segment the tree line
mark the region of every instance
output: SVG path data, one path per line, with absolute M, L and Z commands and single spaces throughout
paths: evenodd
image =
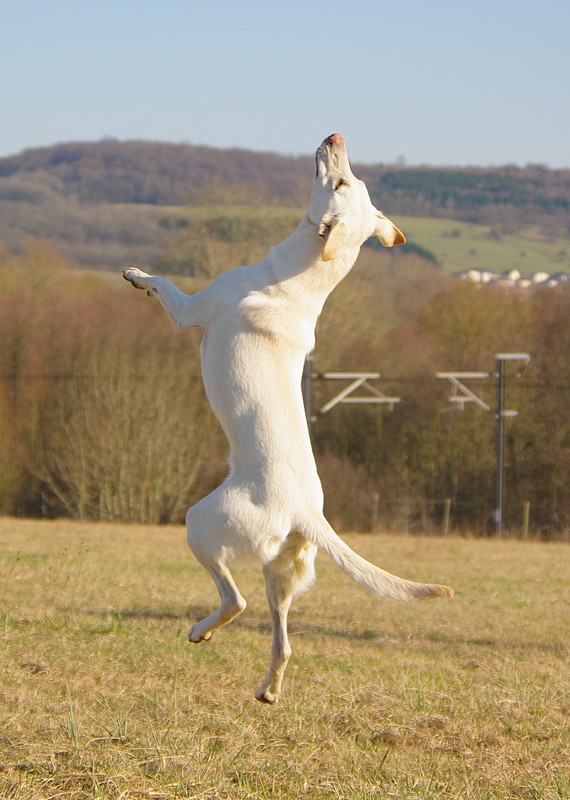
M 170 205 L 197 205 L 224 197 L 224 202 L 244 203 L 244 196 L 260 205 L 272 204 L 296 206 L 304 204 L 311 185 L 311 155 L 297 157 L 238 149 L 222 149 L 184 144 L 106 139 L 98 142 L 75 142 L 28 150 L 14 156 L 0 158 L 0 199 L 37 203 L 53 200 L 56 195 L 87 203 Z M 488 205 L 491 209 L 504 205 L 523 210 L 540 209 L 550 215 L 567 214 L 570 206 L 570 169 L 553 170 L 541 165 L 488 167 L 411 167 L 377 163 L 357 165 L 356 172 L 372 184 L 372 193 L 381 192 L 393 208 L 393 199 L 399 203 L 398 214 L 413 215 L 418 202 L 426 204 L 427 216 L 440 216 L 442 212 L 476 210 Z M 529 220 L 521 216 L 521 221 L 528 225 Z
M 451 501 L 453 527 L 481 534 L 490 531 L 494 504 L 494 417 L 472 406 L 459 413 L 448 403 L 449 387 L 433 377 L 438 370 L 493 372 L 496 352 L 526 351 L 532 360 L 522 374 L 509 374 L 507 405 L 520 413 L 509 424 L 507 446 L 507 528 L 519 528 L 523 505 L 530 502 L 531 530 L 547 537 L 567 535 L 570 525 L 570 362 L 570 290 L 562 288 L 519 295 L 456 281 L 412 254 L 380 253 L 366 247 L 353 271 L 331 297 L 318 325 L 314 370 L 316 375 L 329 371 L 379 371 L 383 392 L 402 397 L 392 412 L 373 406 L 340 406 L 313 423 L 313 439 L 327 499 L 327 515 L 342 530 L 382 527 L 427 531 L 440 529 L 444 503 Z M 205 401 L 199 370 L 199 331 L 175 332 L 156 303 L 117 280 L 70 270 L 63 256 L 43 241 L 30 241 L 19 255 L 0 253 L 0 349 L 0 513 L 161 523 L 182 521 L 185 509 L 221 481 L 226 471 L 224 438 Z M 316 377 L 313 404 L 318 409 L 331 397 L 331 384 Z M 490 407 L 494 405 L 495 383 L 492 376 L 476 386 Z M 187 278 L 183 284 L 188 291 L 197 288 L 200 278 Z
M 169 217 L 173 207 L 197 208 L 208 206 L 303 209 L 310 194 L 314 166 L 311 156 L 293 157 L 235 149 L 225 150 L 191 145 L 154 142 L 105 140 L 98 142 L 76 142 L 29 150 L 0 160 L 0 240 L 14 251 L 28 235 L 49 238 L 69 257 L 84 265 L 115 267 L 126 259 L 139 258 L 154 266 L 158 263 L 160 248 L 155 245 L 164 229 L 160 227 L 162 220 Z M 367 181 L 374 203 L 394 215 L 441 217 L 491 225 L 498 235 L 533 226 L 567 236 L 570 204 L 570 170 L 551 170 L 539 165 L 481 168 L 409 167 L 380 164 L 355 165 L 355 173 Z
M 568 223 L 570 208 L 570 170 L 552 170 L 535 165 L 524 168 L 507 166 L 490 169 L 472 168 L 468 169 L 420 167 L 386 170 L 372 182 L 371 191 L 395 212 L 408 215 L 451 218 L 479 224 L 490 224 L 499 229 L 513 230 L 522 225 L 543 223 L 569 234 Z

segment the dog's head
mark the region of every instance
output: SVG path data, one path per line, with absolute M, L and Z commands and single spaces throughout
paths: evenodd
M 355 177 L 350 166 L 344 140 L 340 134 L 333 134 L 325 139 L 316 152 L 316 175 L 308 212 L 309 220 L 316 226 L 318 234 L 323 240 L 323 260 L 332 260 L 345 248 L 360 247 L 370 236 L 377 236 L 383 245 L 389 247 L 405 243 L 406 239 L 404 235 L 395 225 L 373 206 L 364 182 Z

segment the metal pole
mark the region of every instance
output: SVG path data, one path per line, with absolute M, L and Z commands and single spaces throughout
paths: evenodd
M 497 410 L 496 414 L 497 418 L 496 445 L 496 489 L 495 494 L 496 498 L 495 517 L 495 533 L 497 537 L 501 537 L 503 529 L 504 515 L 504 470 L 505 448 L 505 424 L 504 409 L 506 388 L 505 383 L 505 378 L 506 372 L 504 359 L 497 358 Z
M 503 532 L 505 504 L 505 460 L 506 438 L 506 418 L 517 416 L 517 411 L 505 411 L 506 383 L 506 361 L 522 361 L 526 363 L 530 362 L 530 355 L 526 353 L 496 353 L 497 405 L 495 414 L 496 420 L 496 465 L 495 488 L 495 504 L 494 519 L 495 533 L 499 538 Z M 438 372 L 435 377 L 448 379 L 454 388 L 454 395 L 448 399 L 456 403 L 462 411 L 466 402 L 473 402 L 483 410 L 493 413 L 492 409 L 462 383 L 460 379 L 489 377 L 487 373 L 447 372 Z
M 506 420 L 510 417 L 516 417 L 518 412 L 505 410 L 506 384 L 506 361 L 522 361 L 526 364 L 531 360 L 528 353 L 500 353 L 496 356 L 497 374 L 497 434 L 496 497 L 495 520 L 495 530 L 497 537 L 501 536 L 504 528 L 505 506 L 505 462 L 506 440 Z

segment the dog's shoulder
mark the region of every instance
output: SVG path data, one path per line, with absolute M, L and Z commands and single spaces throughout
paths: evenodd
M 205 300 L 214 304 L 219 308 L 233 306 L 237 308 L 245 302 L 249 305 L 249 299 L 253 297 L 262 298 L 265 294 L 270 295 L 276 290 L 265 261 L 250 265 L 235 267 L 217 276 L 201 293 Z

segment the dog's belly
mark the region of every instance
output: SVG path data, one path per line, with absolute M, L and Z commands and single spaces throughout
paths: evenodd
M 254 476 L 257 483 L 282 484 L 297 492 L 299 485 L 312 485 L 320 497 L 320 488 L 305 417 L 301 391 L 301 377 L 305 355 L 302 350 L 283 343 L 276 345 L 272 339 L 249 331 L 224 336 L 220 331 L 208 330 L 204 337 L 201 350 L 204 385 L 208 399 L 227 436 L 230 446 L 230 464 L 234 477 L 241 473 Z

